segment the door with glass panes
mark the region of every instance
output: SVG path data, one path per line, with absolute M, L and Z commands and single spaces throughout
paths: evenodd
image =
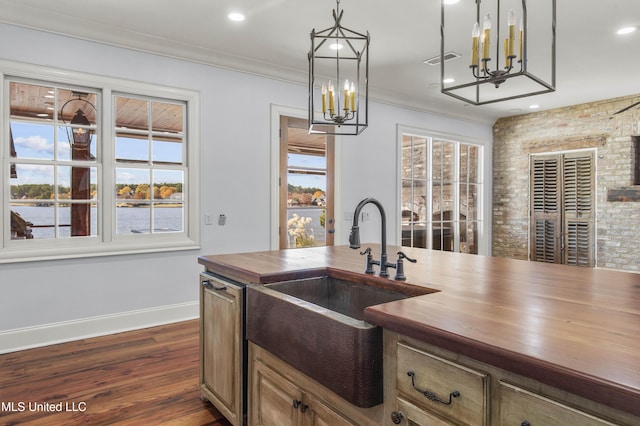
M 307 120 L 293 117 L 281 116 L 280 121 L 280 222 L 280 249 L 332 245 L 334 240 L 334 136 L 323 134 L 309 134 Z

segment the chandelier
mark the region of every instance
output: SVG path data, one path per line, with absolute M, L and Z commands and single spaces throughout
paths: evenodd
M 309 114 L 309 132 L 339 135 L 359 135 L 368 125 L 368 59 L 369 33 L 363 34 L 347 29 L 341 25 L 343 12 L 340 8 L 340 0 L 336 0 L 336 7 L 333 11 L 334 25 L 322 31 L 311 30 L 311 47 L 308 54 L 309 66 L 309 86 L 308 90 Z
M 442 0 L 441 9 L 441 52 L 440 56 L 441 76 L 441 92 L 474 105 L 480 105 L 526 97 L 555 91 L 556 45 L 556 0 L 538 0 L 532 2 L 533 10 L 528 12 L 526 0 L 483 0 L 475 0 L 476 5 L 475 10 L 455 10 Z M 470 30 L 471 51 L 468 55 L 468 67 L 445 60 L 450 49 L 459 48 L 460 35 Z M 455 79 L 454 83 L 447 83 L 451 78 Z M 531 49 L 532 45 L 536 48 L 535 52 Z M 461 84 L 458 80 L 466 81 Z

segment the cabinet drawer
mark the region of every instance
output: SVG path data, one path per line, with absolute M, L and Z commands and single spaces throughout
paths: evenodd
M 418 406 L 449 420 L 454 424 L 480 426 L 488 426 L 488 399 L 489 377 L 486 373 L 474 370 L 456 363 L 428 353 L 402 342 L 398 342 L 396 381 L 398 393 Z
M 526 390 L 506 382 L 500 381 L 500 426 L 519 426 L 526 423 L 532 426 L 565 426 L 569 425 L 592 426 L 616 426 L 614 424 L 540 395 Z

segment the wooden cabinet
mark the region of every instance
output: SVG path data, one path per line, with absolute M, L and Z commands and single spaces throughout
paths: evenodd
M 381 425 L 382 407 L 367 409 L 355 407 L 265 350 L 250 342 L 249 347 L 250 360 L 249 397 L 249 425 L 264 426 L 338 426 Z
M 203 272 L 200 276 L 200 386 L 203 398 L 208 400 L 235 426 L 245 424 L 246 401 L 245 392 L 246 380 L 244 370 L 246 363 L 246 344 L 244 339 L 243 318 L 244 289 L 242 285 Z
M 462 355 L 451 352 L 430 344 L 385 330 L 384 335 L 385 425 L 436 426 L 452 425 L 485 426 L 625 426 L 640 425 L 640 419 L 635 416 L 566 392 L 531 379 L 520 376 Z M 414 373 L 412 378 L 408 372 Z

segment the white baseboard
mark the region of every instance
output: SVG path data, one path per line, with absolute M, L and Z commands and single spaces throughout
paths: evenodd
M 4 331 L 0 331 L 0 354 L 77 340 L 139 329 L 193 319 L 199 317 L 199 301 L 151 308 L 114 314 L 48 324 Z

